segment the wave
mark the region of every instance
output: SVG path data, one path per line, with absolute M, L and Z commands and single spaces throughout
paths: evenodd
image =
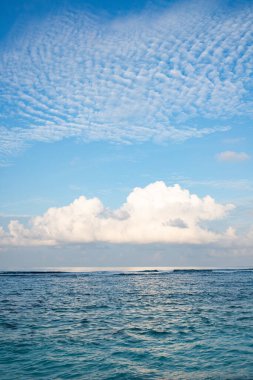
M 174 270 L 167 271 L 163 271 L 155 270 L 154 271 L 150 270 L 148 271 L 132 271 L 120 272 L 113 275 L 120 276 L 137 276 L 157 275 L 161 275 L 170 274 L 174 272 Z
M 213 273 L 219 273 L 226 274 L 245 272 L 253 272 L 253 269 L 251 268 L 243 268 L 239 269 L 219 269 L 213 270 Z
M 177 273 L 197 273 L 195 272 L 202 273 L 209 273 L 213 271 L 213 269 L 175 269 L 174 272 Z
M 0 274 L 0 276 L 32 276 L 37 275 L 35 276 L 44 275 L 69 275 L 74 274 L 70 272 L 54 271 L 1 271 Z

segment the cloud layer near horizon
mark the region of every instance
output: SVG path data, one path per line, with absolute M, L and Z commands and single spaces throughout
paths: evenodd
M 232 204 L 221 205 L 208 195 L 202 198 L 183 189 L 178 185 L 167 187 L 164 182 L 159 181 L 142 188 L 135 188 L 129 195 L 126 201 L 119 209 L 113 210 L 107 209 L 98 198 L 88 198 L 81 196 L 65 207 L 57 208 L 51 208 L 43 215 L 32 218 L 27 227 L 17 221 L 10 221 L 8 231 L 0 230 L 1 245 L 54 245 L 68 243 L 106 242 L 115 243 L 134 243 L 145 244 L 158 242 L 162 243 L 185 244 L 205 244 L 217 242 L 225 239 L 234 237 L 234 230 L 229 228 L 223 233 L 215 232 L 204 226 L 204 223 L 224 218 L 234 207 Z

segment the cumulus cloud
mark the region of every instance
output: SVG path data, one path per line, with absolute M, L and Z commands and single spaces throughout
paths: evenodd
M 224 151 L 217 154 L 217 156 L 216 156 L 219 161 L 230 162 L 239 162 L 244 161 L 249 159 L 250 157 L 247 153 L 243 152 L 228 151 Z
M 253 12 L 250 4 L 243 6 L 235 12 L 225 12 L 222 3 L 199 1 L 177 3 L 160 10 L 143 12 L 122 17 L 112 18 L 79 10 L 60 11 L 56 14 L 50 14 L 39 22 L 22 24 L 22 34 L 18 26 L 0 47 L 1 59 L 0 65 L 2 96 L 2 112 L 0 118 L 0 155 L 17 152 L 24 145 L 33 141 L 57 141 L 67 137 L 76 137 L 85 141 L 104 140 L 121 142 L 155 140 L 182 140 L 206 135 L 218 131 L 225 131 L 229 128 L 220 126 L 216 119 L 239 115 L 251 115 L 252 103 L 249 93 L 249 82 L 252 75 L 252 18 Z M 208 128 L 201 125 L 193 126 L 188 124 L 189 119 L 198 117 L 213 119 Z
M 120 208 L 113 210 L 107 209 L 98 198 L 87 199 L 83 195 L 67 206 L 59 208 L 49 208 L 44 215 L 32 218 L 27 226 L 15 220 L 10 222 L 7 232 L 1 231 L 1 241 L 3 245 L 54 245 L 68 243 L 108 242 L 115 243 L 136 243 L 143 244 L 159 242 L 163 243 L 186 244 L 204 244 L 217 242 L 223 239 L 234 237 L 234 231 L 230 228 L 225 232 L 217 233 L 204 226 L 204 223 L 224 218 L 234 207 L 230 204 L 222 205 L 209 196 L 201 198 L 182 188 L 178 185 L 168 186 L 163 182 L 155 182 L 143 188 L 135 188 L 129 195 L 126 201 Z

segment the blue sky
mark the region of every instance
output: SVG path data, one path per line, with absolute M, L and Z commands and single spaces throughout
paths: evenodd
M 9 1 L 1 4 L 0 53 L 1 96 L 0 111 L 0 217 L 1 231 L 0 266 L 45 265 L 186 265 L 252 265 L 253 226 L 252 121 L 252 66 L 253 62 L 252 25 L 252 5 L 250 1 L 102 1 L 31 1 Z

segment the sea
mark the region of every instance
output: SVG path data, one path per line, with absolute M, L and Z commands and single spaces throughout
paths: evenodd
M 253 269 L 153 268 L 46 268 L 42 270 L 0 271 L 0 380 L 59 379 L 116 380 L 181 379 L 210 379 L 253 380 Z

